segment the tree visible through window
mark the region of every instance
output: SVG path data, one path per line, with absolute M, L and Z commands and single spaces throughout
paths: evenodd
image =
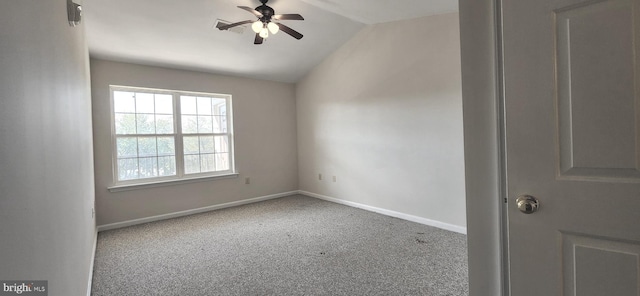
M 140 179 L 172 179 L 233 173 L 233 156 L 230 111 L 231 95 L 225 95 L 196 93 L 112 86 L 114 153 L 115 183 L 138 183 Z

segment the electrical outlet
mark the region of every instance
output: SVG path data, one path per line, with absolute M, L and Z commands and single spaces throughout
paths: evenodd
M 250 184 L 250 179 L 251 178 L 247 177 L 245 179 L 245 184 Z
M 336 182 L 337 181 L 337 177 L 335 176 L 333 176 L 332 180 L 334 181 L 332 182 Z
M 318 180 L 322 180 L 322 175 L 320 172 L 318 175 Z
M 92 218 L 95 218 L 95 208 L 92 208 L 91 211 Z

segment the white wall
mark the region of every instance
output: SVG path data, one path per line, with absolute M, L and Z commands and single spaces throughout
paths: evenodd
M 91 114 L 89 81 L 88 54 L 84 36 L 84 25 L 75 28 L 69 27 L 67 19 L 66 0 L 22 0 L 18 1 L 3 1 L 0 5 L 0 100 L 0 280 L 48 280 L 49 295 L 86 295 L 87 291 L 95 238 L 95 222 L 91 213 L 94 203 Z
M 458 14 L 454 13 L 368 26 L 305 77 L 296 87 L 298 126 L 299 183 L 301 190 L 441 222 L 465 228 L 465 198 L 459 32 Z M 318 173 L 324 174 L 323 180 L 318 180 Z M 331 179 L 335 174 L 337 183 Z
M 94 130 L 96 198 L 98 225 L 102 225 L 199 208 L 274 194 L 298 190 L 296 147 L 295 91 L 293 84 L 257 80 L 170 69 L 91 59 Z M 110 101 L 109 85 L 117 85 L 231 94 L 233 98 L 233 113 L 235 137 L 235 151 L 236 165 L 241 177 L 110 193 L 106 188 L 112 184 Z M 245 185 L 244 177 L 251 177 L 251 185 Z

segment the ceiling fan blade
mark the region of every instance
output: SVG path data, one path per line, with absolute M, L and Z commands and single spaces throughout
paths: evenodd
M 278 20 L 304 20 L 304 18 L 299 14 L 281 14 L 279 15 L 275 15 L 271 18 Z
M 247 21 L 243 21 L 226 25 L 220 26 L 217 28 L 220 30 L 226 30 L 230 28 L 246 24 L 252 23 L 255 21 L 249 20 L 245 20 Z
M 262 44 L 264 40 L 264 38 L 260 37 L 259 33 L 256 33 L 255 40 L 254 39 L 254 44 Z
M 245 6 L 236 6 L 239 8 L 247 11 L 253 14 L 259 18 L 263 17 L 263 15 L 259 12 L 252 8 Z
M 300 33 L 283 24 L 279 23 L 276 23 L 282 31 L 286 33 L 299 40 L 299 39 L 303 38 L 303 35 Z

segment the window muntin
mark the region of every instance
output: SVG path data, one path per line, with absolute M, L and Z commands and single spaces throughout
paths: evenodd
M 231 112 L 231 95 L 212 94 L 112 86 L 111 91 L 113 114 L 114 170 L 114 184 L 131 184 L 209 176 L 226 175 L 234 172 Z

